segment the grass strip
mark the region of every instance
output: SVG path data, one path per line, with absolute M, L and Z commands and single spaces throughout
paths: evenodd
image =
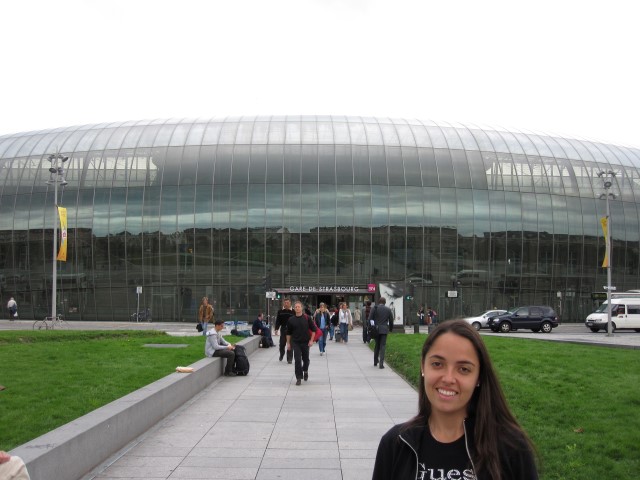
M 205 357 L 203 336 L 189 337 L 173 337 L 158 331 L 61 331 L 14 331 L 0 332 L 0 384 L 6 388 L 0 392 L 0 449 L 9 450 L 174 372 L 176 367 L 188 365 Z M 147 348 L 143 345 L 150 344 L 187 344 L 187 348 Z M 233 343 L 241 339 L 231 336 L 226 339 Z

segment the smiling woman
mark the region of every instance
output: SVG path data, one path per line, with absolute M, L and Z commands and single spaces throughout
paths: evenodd
M 419 387 L 419 413 L 408 422 L 394 426 L 383 437 L 379 446 L 374 469 L 373 480 L 431 478 L 433 472 L 440 472 L 443 478 L 478 478 L 534 480 L 538 478 L 532 444 L 509 409 L 485 345 L 476 330 L 462 319 L 442 323 L 426 338 L 421 355 L 421 383 Z

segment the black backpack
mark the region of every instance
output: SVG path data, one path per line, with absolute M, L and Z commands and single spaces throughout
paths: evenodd
M 234 366 L 233 370 L 237 375 L 244 376 L 248 374 L 250 367 L 249 361 L 247 356 L 245 347 L 241 345 L 235 345 L 235 355 Z

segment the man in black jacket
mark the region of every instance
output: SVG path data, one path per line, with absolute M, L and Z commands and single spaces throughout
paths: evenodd
M 378 325 L 378 336 L 375 340 L 374 359 L 374 366 L 379 365 L 379 369 L 384 369 L 384 359 L 386 346 L 387 334 L 393 330 L 393 313 L 386 305 L 386 299 L 382 296 L 377 304 L 371 311 L 369 319 L 370 325 Z
M 301 385 L 301 379 L 308 380 L 308 370 L 310 362 L 309 355 L 309 349 L 313 344 L 313 338 L 315 335 L 309 332 L 315 333 L 317 329 L 315 322 L 311 317 L 304 313 L 302 303 L 296 300 L 294 307 L 296 313 L 288 318 L 287 337 L 287 352 L 293 351 L 295 361 L 295 365 L 296 385 Z
M 294 314 L 294 312 L 291 308 L 291 300 L 287 297 L 283 302 L 283 308 L 277 312 L 275 327 L 275 335 L 280 334 L 279 345 L 279 351 L 280 353 L 279 360 L 282 361 L 285 354 L 285 349 L 287 341 L 286 337 L 287 333 L 288 318 Z M 293 351 L 287 350 L 286 354 L 288 363 L 291 364 L 293 359 Z

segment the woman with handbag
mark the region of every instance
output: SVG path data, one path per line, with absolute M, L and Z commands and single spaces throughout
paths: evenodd
M 214 313 L 213 307 L 210 305 L 207 297 L 203 297 L 199 308 L 198 317 L 198 321 L 200 326 L 201 327 L 197 329 L 202 331 L 203 336 L 206 336 L 209 323 L 213 321 Z

